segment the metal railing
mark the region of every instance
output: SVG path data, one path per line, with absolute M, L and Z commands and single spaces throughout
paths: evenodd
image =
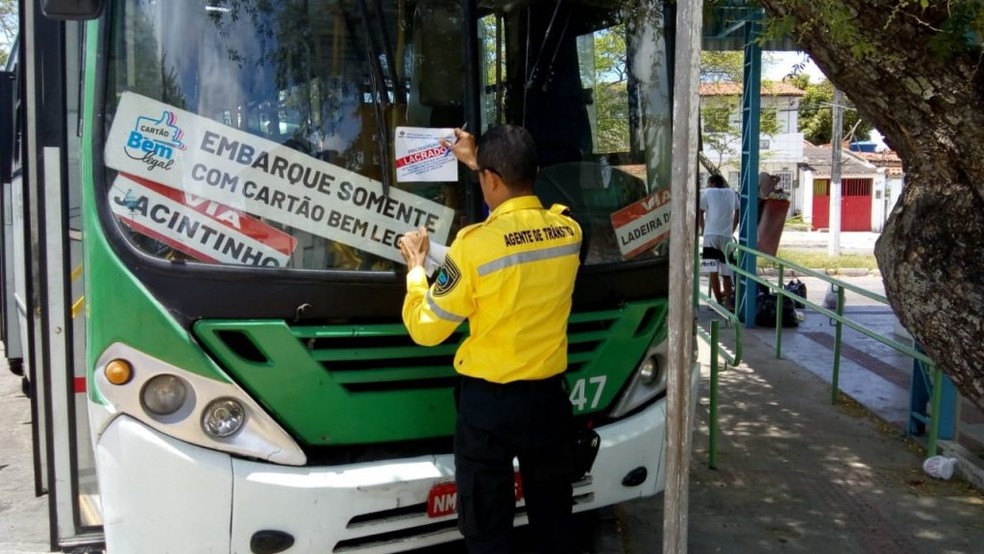
M 742 326 L 736 315 L 725 308 L 708 295 L 698 291 L 697 297 L 715 312 L 734 330 L 734 352 L 731 352 L 720 343 L 719 319 L 710 320 L 710 332 L 698 324 L 696 328 L 698 336 L 705 340 L 709 344 L 711 351 L 709 397 L 709 444 L 708 448 L 709 466 L 712 470 L 717 468 L 717 438 L 719 425 L 717 408 L 718 404 L 719 364 L 719 357 L 724 359 L 725 366 L 736 366 L 741 363 L 743 346 Z M 695 281 L 699 280 L 699 275 L 695 272 Z M 695 291 L 699 288 L 695 282 Z
M 933 377 L 932 395 L 928 426 L 929 432 L 927 448 L 929 457 L 937 454 L 943 375 L 932 360 L 919 350 L 876 332 L 844 316 L 845 291 L 849 291 L 887 306 L 889 301 L 885 297 L 831 277 L 825 274 L 733 242 L 729 247 L 726 258 L 730 260 L 736 251 L 739 258 L 750 255 L 773 264 L 778 268 L 776 283 L 742 269 L 740 258 L 737 264 L 727 263 L 735 275 L 736 299 L 742 299 L 741 290 L 742 276 L 763 286 L 776 295 L 776 326 L 775 349 L 777 358 L 781 358 L 782 338 L 782 317 L 784 300 L 798 302 L 831 319 L 835 324 L 834 355 L 832 375 L 831 404 L 838 401 L 841 353 L 843 326 L 848 327 L 922 363 Z M 710 428 L 711 442 L 710 467 L 716 467 L 717 396 L 716 391 L 718 353 L 723 351 L 726 363 L 735 365 L 741 362 L 741 324 L 737 317 L 702 292 L 699 298 L 713 309 L 735 328 L 736 354 L 732 356 L 718 344 L 718 321 L 711 321 L 711 331 L 707 332 L 698 325 L 698 334 L 712 345 L 711 370 Z M 814 277 L 832 285 L 837 295 L 837 303 L 834 309 L 819 305 L 785 289 L 784 278 L 786 269 L 795 270 L 799 274 Z

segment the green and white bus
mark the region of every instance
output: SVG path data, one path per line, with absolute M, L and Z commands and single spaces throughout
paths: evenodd
M 406 273 L 395 244 L 401 233 L 425 224 L 436 242 L 448 243 L 462 226 L 484 219 L 486 212 L 474 179 L 425 142 L 464 124 L 471 132 L 508 122 L 526 126 L 537 141 L 542 168 L 535 189 L 545 204 L 568 204 L 586 232 L 569 329 L 569 385 L 576 416 L 602 437 L 594 469 L 574 486 L 575 511 L 589 510 L 662 491 L 665 471 L 666 367 L 673 2 L 661 0 L 92 0 L 21 2 L 22 41 L 0 84 L 3 178 L 3 337 L 12 363 L 22 363 L 33 396 L 38 494 L 51 494 L 51 543 L 58 549 L 104 547 L 110 552 L 395 552 L 457 539 L 452 438 L 454 415 L 452 357 L 467 327 L 434 349 L 415 346 L 399 321 Z M 516 524 L 526 522 L 520 493 Z

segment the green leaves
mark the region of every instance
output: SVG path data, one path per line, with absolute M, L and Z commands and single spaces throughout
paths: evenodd
M 980 53 L 984 34 L 984 0 L 883 0 L 866 5 L 838 0 L 762 0 L 769 16 L 765 22 L 762 42 L 788 35 L 799 41 L 805 35 L 824 36 L 827 41 L 847 49 L 856 61 L 886 56 L 883 41 L 886 36 L 898 32 L 902 26 L 915 27 L 929 36 L 924 45 L 939 58 L 948 59 L 957 56 Z M 871 26 L 872 11 L 880 12 L 882 23 Z
M 938 32 L 930 40 L 928 44 L 931 51 L 936 55 L 944 58 L 969 51 L 979 51 L 981 47 L 981 32 L 984 28 L 984 4 L 979 0 L 951 1 L 944 12 L 937 7 L 938 14 L 931 12 L 926 14 L 928 21 L 923 24 L 932 25 L 934 15 L 942 20 L 938 27 Z M 921 0 L 924 9 L 928 8 L 929 0 Z
M 5 64 L 11 47 L 17 36 L 18 30 L 18 3 L 14 0 L 0 0 L 0 64 Z
M 744 53 L 739 51 L 711 51 L 703 50 L 701 54 L 701 82 L 721 81 L 739 83 L 743 82 L 743 75 Z
M 833 86 L 828 80 L 815 84 L 809 84 L 803 89 L 806 93 L 800 103 L 799 129 L 804 133 L 804 138 L 814 144 L 825 144 L 830 142 L 832 133 L 832 108 L 834 95 Z M 865 140 L 870 132 L 874 127 L 869 123 L 861 119 L 857 112 L 848 104 L 847 108 L 843 113 L 843 121 L 842 136 L 846 139 Z

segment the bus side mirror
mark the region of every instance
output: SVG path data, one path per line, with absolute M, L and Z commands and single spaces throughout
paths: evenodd
M 41 9 L 45 16 L 50 19 L 59 20 L 73 20 L 78 21 L 95 19 L 99 17 L 103 9 L 104 0 L 41 0 Z

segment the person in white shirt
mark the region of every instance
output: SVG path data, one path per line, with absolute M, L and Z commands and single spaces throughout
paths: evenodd
M 725 182 L 721 175 L 711 175 L 708 179 L 708 188 L 701 194 L 698 213 L 698 225 L 703 238 L 703 259 L 716 259 L 719 263 L 719 271 L 710 273 L 710 283 L 715 300 L 729 309 L 733 309 L 731 298 L 733 286 L 730 269 L 726 265 L 725 254 L 729 243 L 733 241 L 733 235 L 739 223 L 739 209 L 740 205 L 738 195 Z

